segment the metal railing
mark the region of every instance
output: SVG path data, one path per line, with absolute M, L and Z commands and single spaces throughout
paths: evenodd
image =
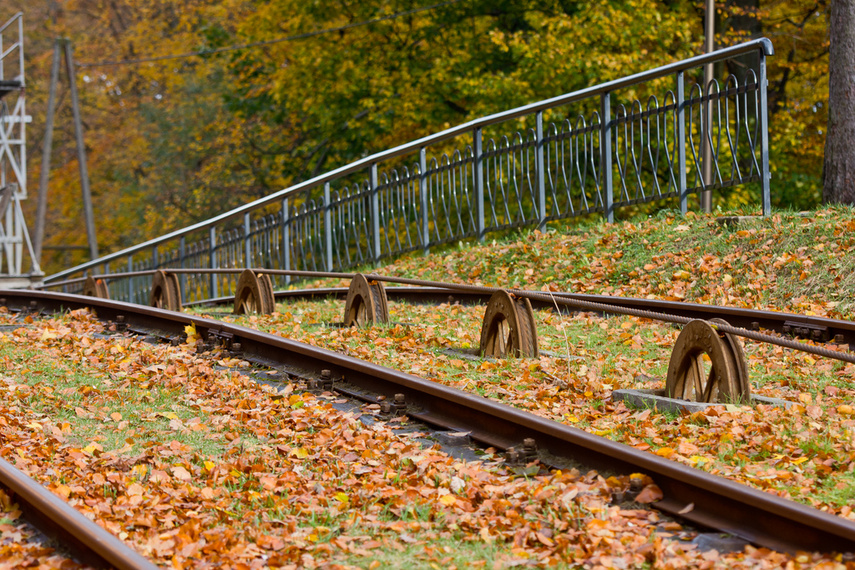
M 768 143 L 766 57 L 774 54 L 770 40 L 763 38 L 482 118 L 359 160 L 208 220 L 53 275 L 45 279 L 46 286 L 101 269 L 104 273 L 162 268 L 218 268 L 245 267 L 333 271 L 374 264 L 394 256 L 468 238 L 483 239 L 486 233 L 523 227 L 542 227 L 550 221 L 599 212 L 611 222 L 616 208 L 669 199 L 685 213 L 691 193 L 760 181 L 763 214 L 771 212 Z M 232 278 L 209 274 L 202 276 L 182 275 L 182 299 L 196 301 L 232 293 Z M 111 298 L 145 303 L 151 276 L 110 280 Z M 736 71 L 721 82 L 702 83 L 702 67 L 711 61 Z M 711 179 L 705 180 L 701 155 L 704 143 L 711 147 Z

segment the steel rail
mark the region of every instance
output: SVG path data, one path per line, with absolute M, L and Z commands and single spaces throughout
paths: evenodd
M 562 292 L 543 292 L 518 289 L 507 289 L 514 295 L 527 298 L 539 307 L 556 307 L 560 305 L 607 314 L 619 314 L 685 325 L 691 320 L 696 318 L 727 317 L 738 322 L 737 327 L 730 323 L 714 325 L 721 331 L 757 341 L 855 364 L 855 355 L 842 351 L 806 344 L 790 339 L 757 332 L 762 323 L 766 327 L 781 333 L 787 324 L 807 327 L 839 335 L 852 346 L 855 342 L 855 323 L 832 319 L 825 319 L 793 314 L 779 313 L 788 317 L 780 327 L 774 328 L 779 321 L 774 312 L 713 306 L 709 305 L 707 310 L 699 310 L 703 305 L 651 300 L 600 295 L 585 295 Z M 498 287 L 442 282 L 371 274 L 367 274 L 368 279 L 391 283 L 455 291 L 480 298 L 498 291 Z M 315 278 L 329 278 L 352 279 L 355 273 L 328 272 L 250 268 L 255 273 Z M 247 269 L 237 268 L 195 269 L 169 269 L 168 272 L 179 274 L 239 274 Z M 153 274 L 158 270 L 146 270 L 132 273 L 107 274 L 96 277 L 104 279 L 120 278 Z M 198 304 L 221 302 L 231 297 L 225 297 L 193 303 Z M 83 280 L 76 279 L 44 286 L 45 288 Z
M 51 537 L 74 553 L 80 562 L 99 568 L 115 568 L 119 570 L 156 570 L 156 566 L 140 554 L 106 530 L 102 528 L 50 491 L 3 459 L 0 459 L 0 485 L 8 489 L 27 520 L 44 534 Z
M 661 314 L 696 319 L 724 318 L 731 326 L 748 330 L 766 329 L 784 334 L 787 323 L 800 324 L 818 329 L 824 329 L 831 339 L 841 334 L 842 343 L 855 347 L 855 321 L 829 318 L 766 310 L 640 298 L 563 292 L 553 292 L 545 295 L 552 295 L 558 299 L 564 298 L 629 309 L 638 309 Z M 452 283 L 445 287 L 427 286 L 385 287 L 386 295 L 393 300 L 421 303 L 431 303 L 456 302 L 476 304 L 486 304 L 489 300 L 491 293 L 455 289 Z M 276 291 L 273 296 L 278 299 L 307 299 L 331 297 L 346 298 L 349 289 L 340 287 Z M 215 299 L 188 303 L 184 306 L 202 306 L 232 302 L 234 297 L 222 297 Z M 534 309 L 555 309 L 555 302 L 540 298 L 529 298 Z
M 262 207 L 279 202 L 303 191 L 322 186 L 327 183 L 396 157 L 418 154 L 421 149 L 488 126 L 552 108 L 627 88 L 641 83 L 752 52 L 760 52 L 765 56 L 774 55 L 774 49 L 770 40 L 766 38 L 759 38 L 754 40 L 621 78 L 566 94 L 472 120 L 445 130 L 369 156 L 274 193 L 214 217 L 119 251 L 45 277 L 45 282 L 58 280 L 75 273 L 89 269 L 167 242 L 197 231 L 208 229 Z
M 619 314 L 685 325 L 696 317 L 668 313 L 660 305 L 658 310 L 652 310 L 640 300 L 632 305 L 610 302 L 614 297 L 598 296 L 594 299 L 580 297 L 575 294 L 532 291 L 510 288 L 508 292 L 516 296 L 526 298 L 543 306 L 568 306 L 576 309 L 608 314 Z M 823 357 L 851 363 L 855 363 L 855 355 L 848 352 L 803 343 L 790 339 L 771 335 L 728 324 L 715 324 L 714 329 L 764 343 L 771 344 Z M 487 286 L 439 282 L 426 280 L 370 274 L 366 274 L 366 279 L 415 286 L 424 286 L 484 295 L 490 295 L 500 289 Z M 354 275 L 341 273 L 301 272 L 313 274 L 318 277 L 349 277 Z M 291 272 L 286 270 L 274 270 L 270 273 L 286 274 Z M 751 329 L 759 328 L 759 321 L 751 321 Z M 840 328 L 852 334 L 852 326 Z M 793 315 L 804 323 L 805 317 Z M 264 269 L 253 269 L 264 274 Z M 671 305 L 676 308 L 680 305 Z M 716 316 L 723 315 L 712 313 Z
M 239 344 L 246 357 L 315 375 L 324 369 L 331 370 L 333 377 L 361 390 L 391 398 L 400 393 L 411 403 L 407 413 L 418 419 L 445 428 L 469 432 L 474 440 L 503 449 L 520 445 L 526 438 L 533 438 L 544 455 L 568 459 L 604 473 L 628 474 L 643 472 L 649 474 L 663 491 L 664 498 L 653 504 L 656 508 L 695 524 L 736 535 L 757 545 L 792 553 L 798 551 L 855 552 L 855 524 L 844 519 L 638 450 L 488 399 L 344 355 L 255 330 L 202 317 L 121 302 L 52 292 L 7 290 L 0 292 L 10 309 L 58 311 L 89 307 L 102 319 L 115 321 L 121 315 L 130 328 L 155 330 L 179 337 L 184 335 L 184 327 L 192 323 L 200 334 L 215 338 L 227 336 Z

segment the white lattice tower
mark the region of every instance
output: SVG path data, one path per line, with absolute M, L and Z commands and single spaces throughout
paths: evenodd
M 32 119 L 26 114 L 25 97 L 23 15 L 19 12 L 0 28 L 0 246 L 0 276 L 23 276 L 22 270 L 24 257 L 27 253 L 31 261 L 31 275 L 41 275 L 38 262 L 35 258 L 20 202 L 27 197 L 26 147 L 26 124 Z

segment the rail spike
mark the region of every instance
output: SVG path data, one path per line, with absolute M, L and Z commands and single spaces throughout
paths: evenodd
M 671 355 L 666 382 L 666 396 L 692 401 L 712 403 L 749 403 L 751 398 L 746 359 L 738 338 L 731 334 L 719 332 L 714 324 L 728 324 L 723 319 L 713 319 L 709 321 L 697 320 L 690 321 L 680 333 Z M 711 368 L 708 374 L 704 369 L 705 355 L 709 357 Z
M 344 314 L 344 326 L 371 326 L 378 323 L 387 323 L 389 319 L 388 303 L 385 289 L 382 283 L 378 281 L 369 281 L 365 275 L 357 273 L 352 280 L 348 291 Z
M 272 314 L 275 310 L 275 301 L 273 293 L 272 282 L 268 274 L 256 274 L 250 269 L 245 269 L 241 274 L 237 282 L 234 304 L 234 314 L 248 314 L 252 313 L 263 314 Z
M 514 298 L 506 290 L 499 290 L 492 295 L 486 308 L 481 331 L 480 346 L 480 356 L 489 356 L 503 358 L 510 356 L 525 357 L 537 357 L 539 353 L 536 328 L 531 302 L 526 298 Z

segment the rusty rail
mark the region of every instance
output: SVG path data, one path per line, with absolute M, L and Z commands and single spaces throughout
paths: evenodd
M 0 485 L 7 489 L 20 507 L 25 518 L 44 534 L 54 539 L 75 554 L 79 561 L 97 568 L 115 568 L 119 570 L 156 570 L 156 566 L 119 539 L 83 515 L 47 489 L 4 460 L 0 459 Z
M 736 535 L 761 546 L 792 553 L 798 551 L 855 552 L 855 524 L 835 516 L 605 439 L 515 408 L 397 371 L 255 330 L 206 318 L 114 301 L 56 293 L 25 291 L 2 291 L 9 309 L 57 311 L 91 306 L 101 319 L 115 321 L 120 317 L 132 329 L 157 331 L 174 338 L 183 337 L 185 325 L 193 323 L 200 334 L 239 343 L 246 358 L 275 363 L 284 370 L 319 376 L 322 369 L 331 370 L 333 379 L 346 378 L 347 384 L 341 391 L 361 394 L 370 401 L 378 395 L 392 398 L 401 393 L 409 404 L 407 413 L 417 419 L 445 428 L 471 432 L 472 439 L 503 449 L 518 446 L 527 438 L 533 438 L 546 457 L 566 458 L 597 470 L 619 474 L 648 473 L 663 491 L 664 497 L 654 507 L 693 523 Z M 691 512 L 683 512 L 690 503 L 695 505 Z

